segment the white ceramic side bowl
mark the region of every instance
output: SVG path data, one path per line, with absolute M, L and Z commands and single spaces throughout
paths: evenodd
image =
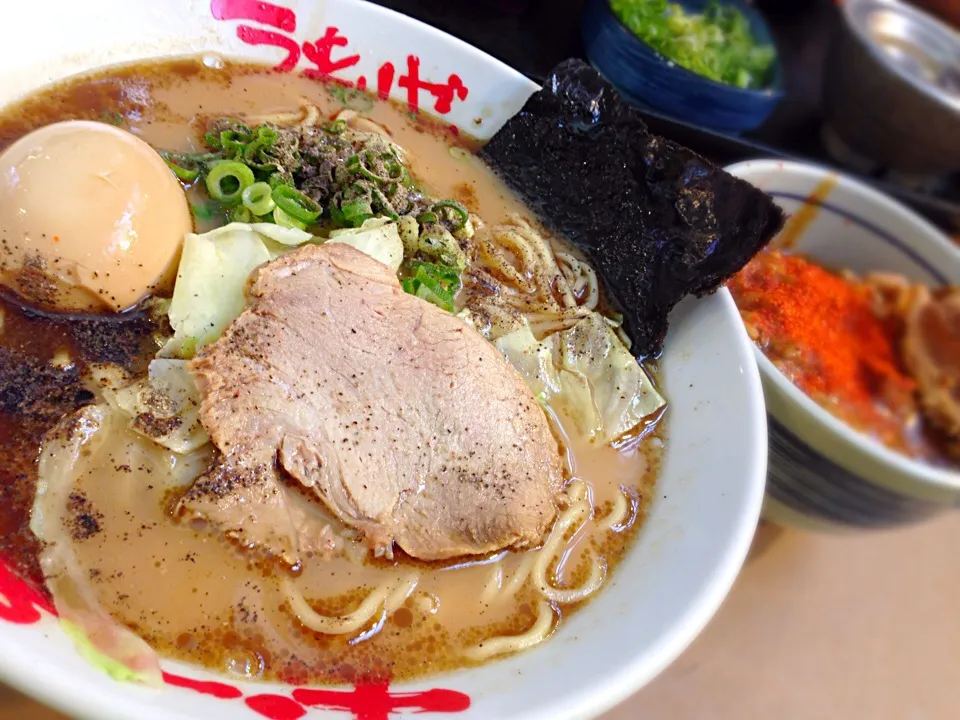
M 114 682 L 79 658 L 40 598 L 0 562 L 0 661 L 0 678 L 73 716 L 93 720 L 220 720 L 388 718 L 388 709 L 439 718 L 456 715 L 467 720 L 553 720 L 594 717 L 635 691 L 671 662 L 700 631 L 725 597 L 746 555 L 760 513 L 766 465 L 765 418 L 760 383 L 751 348 L 727 291 L 685 304 L 674 313 L 663 361 L 669 401 L 667 450 L 655 502 L 635 544 L 598 597 L 563 625 L 548 642 L 529 652 L 478 668 L 388 687 L 341 688 L 325 696 L 282 685 L 245 682 L 166 660 L 167 685 L 159 690 Z M 231 0 L 129 2 L 125 0 L 100 0 L 94 13 L 87 3 L 34 0 L 5 7 L 5 27 L 11 30 L 0 47 L 0 105 L 60 78 L 97 67 L 144 58 L 205 52 L 277 64 L 289 58 L 298 71 L 313 66 L 310 57 L 333 60 L 332 75 L 347 82 L 363 77 L 371 88 L 388 61 L 395 70 L 390 95 L 407 101 L 409 90 L 398 82 L 417 64 L 420 80 L 445 84 L 454 73 L 468 92 L 454 96 L 446 120 L 486 138 L 519 108 L 535 87 L 515 71 L 447 35 L 379 7 L 348 0 L 277 0 L 276 4 Z M 435 108 L 436 99 L 424 89 L 416 98 L 426 109 Z
M 764 517 L 775 522 L 822 530 L 893 525 L 924 519 L 960 502 L 960 473 L 911 460 L 837 420 L 798 389 L 760 351 L 756 350 L 769 415 L 770 459 Z M 804 228 L 792 249 L 834 268 L 847 268 L 855 272 L 892 271 L 934 286 L 960 283 L 960 250 L 941 232 L 894 200 L 853 179 L 816 166 L 773 160 L 757 160 L 736 164 L 726 169 L 769 193 L 790 214 L 804 205 L 815 205 L 814 219 Z

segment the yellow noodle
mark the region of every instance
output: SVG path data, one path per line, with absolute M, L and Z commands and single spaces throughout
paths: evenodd
M 318 613 L 314 610 L 289 578 L 283 579 L 283 591 L 292 612 L 303 625 L 316 632 L 334 635 L 348 634 L 360 630 L 371 622 L 383 606 L 395 603 L 394 611 L 414 589 L 418 578 L 414 576 L 406 576 L 400 580 L 382 584 L 374 589 L 353 612 L 342 616 L 329 616 Z
M 567 486 L 565 493 L 570 504 L 578 503 L 587 499 L 588 488 L 585 482 L 579 479 L 573 479 Z
M 595 270 L 588 264 L 579 260 L 570 254 L 557 252 L 555 256 L 562 273 L 570 286 L 574 294 L 584 296 L 584 300 L 579 305 L 594 311 L 599 303 L 599 283 Z
M 489 265 L 503 275 L 513 287 L 527 297 L 530 302 L 548 303 L 559 308 L 576 306 L 576 301 L 569 288 L 566 278 L 558 266 L 553 251 L 546 240 L 518 215 L 511 215 L 508 223 L 494 227 L 490 233 L 489 238 L 479 244 L 479 251 Z M 508 253 L 516 259 L 516 264 L 510 261 Z
M 480 602 L 485 604 L 489 603 L 494 597 L 501 586 L 503 575 L 503 571 L 502 562 L 497 562 L 493 567 L 493 571 L 481 594 Z
M 525 632 L 515 636 L 499 636 L 490 638 L 472 647 L 466 649 L 464 653 L 467 658 L 477 663 L 499 655 L 519 652 L 540 643 L 551 634 L 554 624 L 554 609 L 547 601 L 541 601 L 538 605 L 538 611 L 537 618 L 532 626 Z
M 502 600 L 512 599 L 516 594 L 526 583 L 536 562 L 539 551 L 534 551 L 526 554 L 523 560 L 509 580 L 503 585 L 501 594 L 496 598 Z
M 581 602 L 598 590 L 604 581 L 606 573 L 606 564 L 603 559 L 591 554 L 591 563 L 590 574 L 586 581 L 579 587 L 562 589 L 554 587 L 547 583 L 545 579 L 537 588 L 546 599 L 558 604 L 571 604 Z
M 550 566 L 559 555 L 560 546 L 564 543 L 566 533 L 570 528 L 579 526 L 590 512 L 590 507 L 584 499 L 572 504 L 560 514 L 537 557 L 537 561 L 533 568 L 533 578 L 538 588 L 548 585 L 546 579 L 547 571 Z
M 562 553 L 560 548 L 565 542 L 565 536 L 570 529 L 578 527 L 591 512 L 587 486 L 582 480 L 573 480 L 567 487 L 566 494 L 571 502 L 570 506 L 559 516 L 538 555 L 532 570 L 533 580 L 537 589 L 545 598 L 560 604 L 565 604 L 579 602 L 598 590 L 605 578 L 607 564 L 600 558 L 592 555 L 590 575 L 579 588 L 558 588 L 553 586 L 547 578 L 548 570 Z
M 410 573 L 400 580 L 384 602 L 384 610 L 388 616 L 392 614 L 403 605 L 406 600 L 414 591 L 419 581 L 419 575 L 416 573 Z
M 629 520 L 629 516 L 631 512 L 631 500 L 628 499 L 625 491 L 621 488 L 616 497 L 611 512 L 599 522 L 600 525 L 611 530 L 618 530 L 623 528 L 624 524 Z

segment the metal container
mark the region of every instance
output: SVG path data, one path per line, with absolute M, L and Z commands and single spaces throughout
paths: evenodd
M 843 23 L 828 55 L 824 81 L 825 139 L 831 152 L 848 161 L 857 157 L 861 169 L 888 169 L 916 175 L 943 174 L 960 170 L 960 33 L 930 15 L 898 0 L 847 0 L 842 7 Z

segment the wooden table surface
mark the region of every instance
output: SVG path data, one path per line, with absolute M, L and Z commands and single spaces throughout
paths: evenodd
M 762 527 L 753 554 L 722 610 L 692 647 L 655 682 L 602 719 L 607 720 L 663 719 L 668 720 L 954 720 L 960 717 L 960 514 L 918 526 L 882 533 L 827 537 Z M 65 720 L 62 716 L 0 686 L 0 720 Z

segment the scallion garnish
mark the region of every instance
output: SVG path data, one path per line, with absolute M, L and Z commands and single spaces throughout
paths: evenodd
M 234 160 L 220 160 L 211 164 L 205 182 L 208 191 L 212 198 L 227 206 L 237 205 L 241 202 L 243 190 L 255 182 L 255 177 L 251 168 L 241 162 Z
M 439 215 L 442 210 L 448 210 L 452 212 L 448 213 L 453 216 L 453 231 L 455 232 L 464 227 L 468 220 L 468 215 L 467 210 L 457 201 L 450 199 L 435 202 L 429 209 Z
M 287 215 L 305 225 L 313 222 L 321 215 L 322 207 L 310 197 L 288 185 L 278 185 L 272 189 L 272 198 L 278 207 Z
M 321 129 L 328 133 L 335 135 L 343 134 L 346 131 L 347 127 L 346 121 L 342 119 L 337 119 L 332 121 L 326 121 L 320 124 Z
M 244 205 L 239 205 L 232 208 L 227 216 L 231 222 L 235 222 L 248 223 L 252 221 L 253 215 L 249 209 Z
M 401 281 L 401 288 L 406 292 L 417 296 L 432 303 L 449 312 L 453 310 L 454 304 L 454 297 L 460 286 L 460 275 L 456 268 L 439 264 L 413 261 L 410 265 L 410 274 Z
M 272 212 L 276 206 L 276 204 L 272 196 L 273 190 L 267 182 L 256 182 L 244 189 L 242 193 L 242 201 L 244 206 L 255 216 L 263 216 Z
M 306 223 L 288 215 L 279 205 L 272 211 L 272 216 L 274 223 L 282 227 L 305 229 Z
M 330 94 L 340 102 L 344 107 L 361 112 L 366 112 L 372 109 L 373 105 L 373 99 L 370 95 L 363 91 L 358 89 L 336 84 L 329 85 Z
M 192 158 L 185 155 L 163 151 L 160 155 L 168 166 L 181 181 L 189 183 L 195 180 L 200 174 L 200 165 Z

